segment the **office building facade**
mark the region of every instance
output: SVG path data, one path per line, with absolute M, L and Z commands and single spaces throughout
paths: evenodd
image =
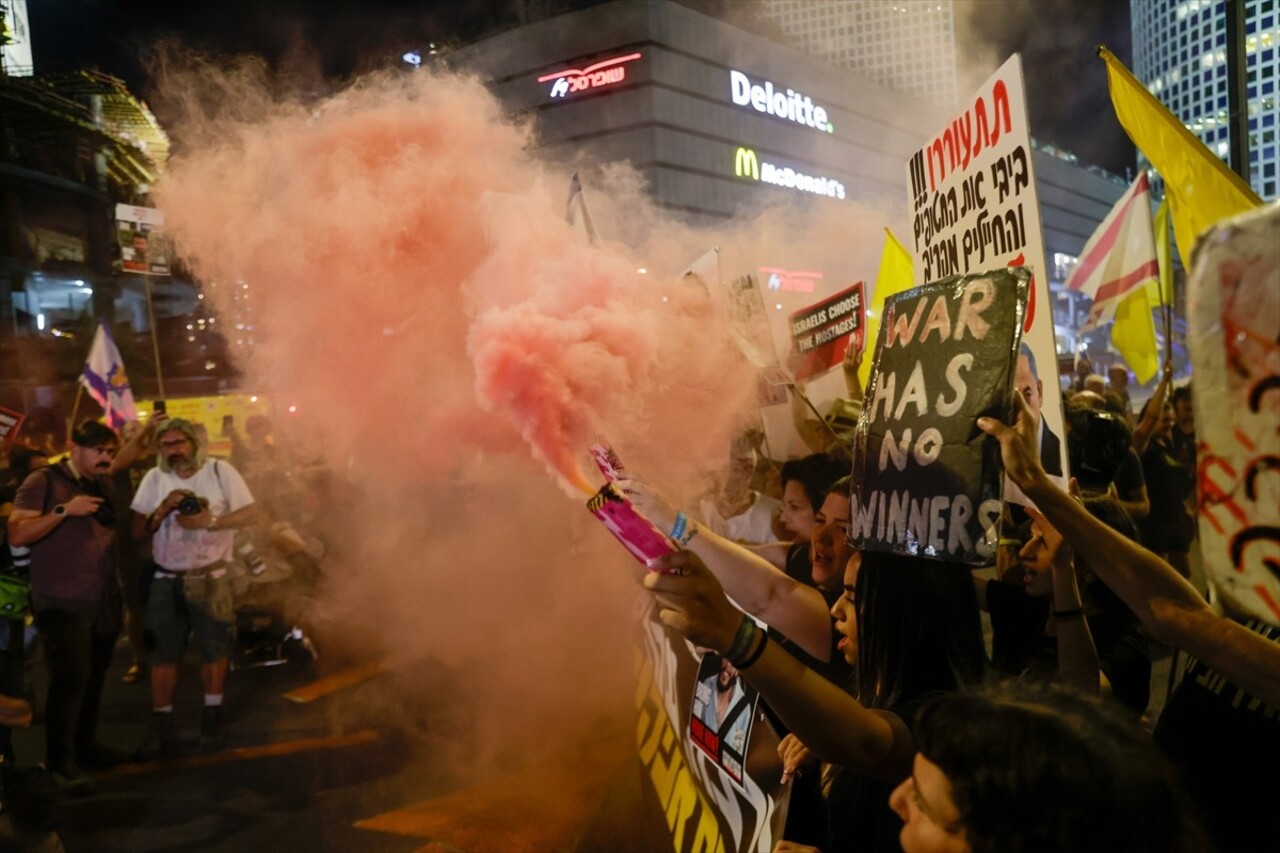
M 694 224 L 723 223 L 754 214 L 772 201 L 791 201 L 835 210 L 856 200 L 901 212 L 897 221 L 907 222 L 907 161 L 949 118 L 951 110 L 900 92 L 676 3 L 626 0 L 539 21 L 455 50 L 448 57 L 452 64 L 480 74 L 512 113 L 532 119 L 539 148 L 546 159 L 569 163 L 584 155 L 599 162 L 627 161 L 645 177 L 654 204 Z M 1060 282 L 1068 265 L 1126 187 L 1123 181 L 1075 163 L 1066 155 L 1037 147 L 1033 154 L 1051 284 Z M 1060 328 L 1060 350 L 1075 350 L 1078 306 L 1063 294 L 1054 309 Z M 823 296 L 821 287 L 778 302 L 788 312 Z M 825 273 L 828 293 L 852 273 L 848 270 L 816 270 Z M 859 277 L 873 278 L 873 258 Z
M 1228 158 L 1231 128 L 1228 119 L 1226 0 L 1130 0 L 1135 74 L 1208 148 L 1224 160 Z M 1276 107 L 1280 80 L 1280 13 L 1278 0 L 1244 0 L 1249 146 L 1249 184 L 1265 200 L 1274 200 L 1280 193 L 1280 108 Z

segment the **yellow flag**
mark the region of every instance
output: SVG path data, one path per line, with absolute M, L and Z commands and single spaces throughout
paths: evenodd
M 1116 116 L 1130 138 L 1164 179 L 1167 197 L 1171 200 L 1173 227 L 1178 248 L 1184 267 L 1188 267 L 1195 237 L 1220 220 L 1262 205 L 1260 198 L 1150 93 L 1113 54 L 1103 46 L 1097 51 L 1106 64 L 1110 92 Z
M 867 387 L 872 360 L 872 356 L 885 303 L 886 297 L 911 288 L 914 280 L 911 256 L 886 226 L 885 231 L 886 236 L 876 280 L 873 301 L 867 313 L 867 326 L 864 339 L 865 343 L 864 356 L 859 369 L 859 378 L 863 388 Z
M 1139 384 L 1147 383 L 1157 372 L 1159 367 L 1159 357 L 1151 308 L 1145 287 L 1138 287 L 1117 307 L 1111 332 L 1112 343 L 1132 370 Z
M 1170 205 L 1167 195 L 1159 207 L 1154 221 L 1156 254 L 1160 272 L 1158 299 L 1160 305 L 1174 306 L 1174 281 L 1169 234 L 1169 219 Z

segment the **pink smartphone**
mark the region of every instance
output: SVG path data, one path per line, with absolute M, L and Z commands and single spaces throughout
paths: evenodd
M 607 483 L 587 503 L 587 507 L 626 548 L 639 561 L 652 571 L 662 571 L 652 568 L 652 562 L 659 557 L 675 552 L 677 548 L 674 543 L 638 512 L 628 499 L 611 483 Z

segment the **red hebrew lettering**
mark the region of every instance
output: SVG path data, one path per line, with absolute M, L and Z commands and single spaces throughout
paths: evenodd
M 993 87 L 993 114 L 992 136 L 989 143 L 994 144 L 999 138 L 1001 134 L 1000 125 L 1002 115 L 1006 133 L 1012 133 L 1011 111 L 1007 89 L 1004 80 L 998 80 Z
M 962 158 L 961 168 L 967 168 L 974 152 L 970 151 L 972 132 L 972 112 L 967 112 L 953 122 Z

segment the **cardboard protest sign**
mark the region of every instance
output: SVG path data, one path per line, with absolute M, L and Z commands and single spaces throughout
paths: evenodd
M 789 321 L 792 342 L 791 367 L 796 381 L 802 381 L 826 371 L 842 362 L 849 345 L 861 346 L 865 319 L 864 284 L 859 282 L 851 287 L 791 315 Z
M 653 602 L 649 602 L 641 622 L 641 650 L 636 697 L 638 715 L 637 742 L 646 798 L 659 815 L 654 823 L 670 828 L 669 849 L 676 851 L 771 851 L 783 834 L 790 788 L 780 783 L 782 766 L 777 754 L 778 736 L 753 699 L 742 737 L 743 750 L 721 750 L 718 744 L 715 756 L 704 742 L 695 744 L 691 724 L 697 687 L 718 657 L 712 654 L 696 655 L 689 643 L 658 620 Z
M 21 414 L 0 406 L 0 451 L 6 450 L 11 446 L 19 431 L 25 416 Z
M 768 317 L 756 274 L 752 272 L 734 279 L 726 284 L 727 307 L 731 326 L 731 334 L 735 344 L 743 354 L 754 366 L 762 370 L 778 367 L 778 360 L 769 325 Z
M 116 223 L 117 237 L 121 248 L 122 266 L 123 271 L 149 275 L 170 275 L 170 247 L 163 231 L 165 216 L 163 211 L 153 208 L 116 204 Z
M 997 447 L 974 424 L 978 416 L 1008 418 L 1014 374 L 1029 285 L 1029 271 L 1019 268 L 971 276 L 953 277 L 894 295 L 887 300 L 858 432 L 853 473 L 851 538 L 856 548 L 934 558 L 973 565 L 987 565 L 995 554 L 1003 476 Z
M 1188 340 L 1194 365 L 1198 492 L 1198 524 L 1205 572 L 1234 616 L 1254 617 L 1280 627 L 1280 430 L 1280 241 L 1280 207 L 1273 205 L 1215 225 L 1197 244 L 1188 291 Z
M 1034 274 L 1022 330 L 1028 354 L 1021 368 L 1033 392 L 1028 401 L 1053 437 L 1064 436 L 1063 413 L 1045 255 L 1020 57 L 1014 54 L 977 91 L 968 105 L 945 124 L 940 132 L 909 160 L 907 172 L 910 211 L 913 219 L 912 252 L 917 283 L 1010 266 L 1028 266 Z M 1046 471 L 1065 487 L 1067 466 L 1066 442 L 1057 441 L 1057 461 L 1046 465 Z M 1023 504 L 1030 503 L 1011 482 L 1006 482 L 1006 500 Z

